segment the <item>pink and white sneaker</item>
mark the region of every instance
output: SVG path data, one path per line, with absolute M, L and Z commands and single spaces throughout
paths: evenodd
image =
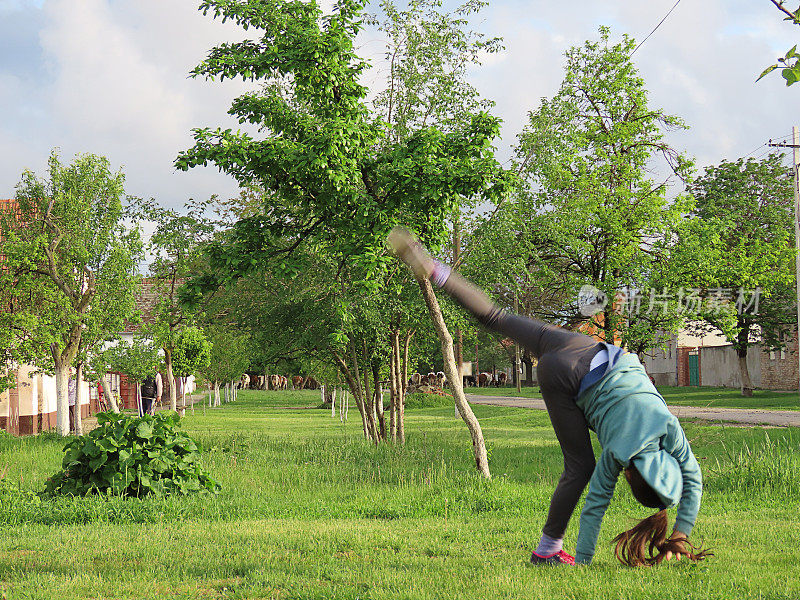
M 545 556 L 541 556 L 534 552 L 532 554 L 530 562 L 535 565 L 555 565 L 564 564 L 573 566 L 575 565 L 575 561 L 574 557 L 561 550 L 555 553 Z

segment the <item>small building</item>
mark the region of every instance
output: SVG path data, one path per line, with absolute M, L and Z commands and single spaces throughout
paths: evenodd
M 670 386 L 701 386 L 741 388 L 741 378 L 738 355 L 734 348 L 718 330 L 701 336 L 684 332 L 666 342 L 663 348 L 653 349 L 641 357 L 645 368 L 657 385 Z M 800 386 L 800 369 L 798 363 L 797 334 L 796 329 L 785 337 L 783 350 L 774 350 L 765 347 L 760 343 L 753 344 L 748 350 L 747 363 L 751 384 L 754 388 L 781 390 L 795 390 Z
M 30 365 L 19 365 L 16 370 L 16 386 L 0 393 L 0 428 L 14 435 L 26 435 L 56 429 L 56 385 L 55 378 L 40 372 Z M 81 417 L 86 418 L 98 410 L 98 393 L 88 382 L 82 381 L 83 392 L 81 406 Z

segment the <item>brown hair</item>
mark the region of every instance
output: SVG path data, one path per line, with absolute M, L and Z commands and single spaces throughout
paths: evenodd
M 644 480 L 636 468 L 630 465 L 623 471 L 636 500 L 645 506 L 660 509 L 657 513 L 641 521 L 631 529 L 623 532 L 614 538 L 616 558 L 627 566 L 651 566 L 661 563 L 668 552 L 686 555 L 691 561 L 699 561 L 714 555 L 707 550 L 703 550 L 693 545 L 686 539 L 677 539 L 667 538 L 668 519 L 666 509 L 657 494 Z

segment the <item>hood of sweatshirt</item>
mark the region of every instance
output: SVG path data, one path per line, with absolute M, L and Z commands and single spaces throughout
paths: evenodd
M 683 490 L 683 477 L 678 463 L 675 458 L 663 450 L 653 452 L 646 452 L 633 457 L 631 462 L 662 501 L 664 508 L 671 508 L 679 503 Z

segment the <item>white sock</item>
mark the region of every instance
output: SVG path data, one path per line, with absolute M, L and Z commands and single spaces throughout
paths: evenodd
M 536 554 L 543 557 L 552 555 L 563 549 L 563 538 L 553 538 L 543 533 L 538 546 L 535 551 Z

